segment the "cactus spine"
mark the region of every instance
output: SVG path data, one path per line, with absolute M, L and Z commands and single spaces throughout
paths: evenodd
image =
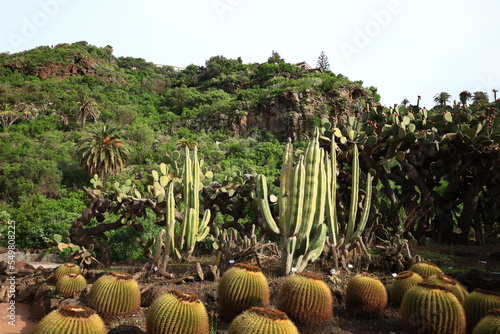
M 488 312 L 486 316 L 480 320 L 474 328 L 471 334 L 500 334 L 500 308 L 496 308 L 498 309 L 493 309 Z
M 56 293 L 66 298 L 73 297 L 75 293 L 79 292 L 85 288 L 87 283 L 85 278 L 80 274 L 71 273 L 62 276 L 55 284 L 56 289 Z
M 410 271 L 417 273 L 425 280 L 426 279 L 433 275 L 435 275 L 444 274 L 440 268 L 435 264 L 431 262 L 426 261 L 422 261 L 420 262 L 415 264 L 410 267 L 409 270 Z
M 431 283 L 445 286 L 451 289 L 453 294 L 454 294 L 462 305 L 468 295 L 467 289 L 460 283 L 449 276 L 442 274 L 434 275 L 427 278 L 425 281 Z
M 393 304 L 398 307 L 400 306 L 404 295 L 409 289 L 415 286 L 419 282 L 423 281 L 423 278 L 418 274 L 411 271 L 404 271 L 399 273 L 391 284 L 388 289 L 390 299 Z
M 238 263 L 224 273 L 220 280 L 218 287 L 218 301 L 220 305 L 220 310 L 221 318 L 230 320 L 243 311 L 253 306 L 266 307 L 269 305 L 270 294 L 267 280 L 261 271 L 260 268 L 252 265 Z
M 82 306 L 69 306 L 67 305 L 53 311 L 44 317 L 36 326 L 32 334 L 103 334 L 107 332 L 104 322 L 94 310 L 90 308 Z
M 66 263 L 57 267 L 54 271 L 54 280 L 56 281 L 66 274 L 73 273 L 79 274 L 81 273 L 81 269 L 77 264 L 71 263 Z
M 148 310 L 146 321 L 147 332 L 151 334 L 182 334 L 186 333 L 195 334 L 209 334 L 208 316 L 205 308 L 203 304 L 199 299 L 198 295 L 193 293 L 183 292 L 176 290 L 171 291 L 155 300 L 151 305 Z
M 319 277 L 311 274 L 299 273 L 298 274 L 289 276 L 280 288 L 277 299 L 277 308 L 287 314 L 295 322 L 308 325 L 325 323 L 331 321 L 333 317 L 333 298 L 330 290 L 326 283 Z
M 139 286 L 137 282 L 130 274 L 118 272 L 110 272 L 95 281 L 89 293 L 89 302 L 94 309 L 104 318 L 111 318 L 135 313 L 139 310 L 141 299 Z
M 466 329 L 466 321 L 463 309 L 459 301 L 453 294 L 450 289 L 444 286 L 425 282 L 420 282 L 406 293 L 403 298 L 401 306 L 401 311 L 402 325 L 403 329 L 411 334 L 464 334 Z
M 228 334 L 299 334 L 298 330 L 291 320 L 287 316 L 285 313 L 277 310 L 258 307 L 252 307 L 235 318 L 231 323 L 228 329 Z
M 489 310 L 494 309 L 500 308 L 500 293 L 478 288 L 472 292 L 468 295 L 463 304 L 467 320 L 467 329 L 472 330 L 477 323 L 486 315 Z
M 371 274 L 367 273 L 362 273 L 351 278 L 347 285 L 346 292 L 346 307 L 347 311 L 357 316 L 364 318 L 380 318 L 385 311 L 388 299 L 386 290 L 383 284 Z

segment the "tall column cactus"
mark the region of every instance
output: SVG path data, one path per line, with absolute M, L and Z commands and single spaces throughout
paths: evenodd
M 324 209 L 326 197 L 326 175 L 324 163 L 324 152 L 319 146 L 319 132 L 317 128 L 306 150 L 295 167 L 293 165 L 293 147 L 290 140 L 286 146 L 283 162 L 280 193 L 278 201 L 280 206 L 279 225 L 274 219 L 269 209 L 267 182 L 264 175 L 257 175 L 257 200 L 269 229 L 281 237 L 282 259 L 282 271 L 288 275 L 294 267 L 297 272 L 303 271 L 309 262 L 318 258 L 323 248 L 326 237 L 327 226 L 324 222 Z

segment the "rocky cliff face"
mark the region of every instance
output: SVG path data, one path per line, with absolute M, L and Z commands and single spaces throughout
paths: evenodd
M 257 109 L 249 106 L 233 119 L 231 125 L 236 134 L 243 136 L 247 136 L 253 129 L 257 129 L 272 132 L 277 138 L 285 138 L 289 137 L 293 140 L 299 139 L 302 135 L 311 133 L 315 125 L 315 119 L 326 117 L 332 117 L 337 119 L 355 115 L 354 106 L 355 102 L 367 94 L 360 88 L 356 86 L 343 88 L 333 96 L 329 96 L 317 94 L 313 88 L 300 93 L 292 90 L 287 90 L 277 97 L 267 101 Z M 332 103 L 333 98 L 336 102 Z

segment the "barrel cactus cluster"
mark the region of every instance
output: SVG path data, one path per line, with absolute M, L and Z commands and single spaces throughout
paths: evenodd
M 58 279 L 55 285 L 56 289 L 56 293 L 66 298 L 69 297 L 73 297 L 77 293 L 81 291 L 86 287 L 87 283 L 85 278 L 80 274 L 73 273 L 69 273 L 64 275 Z
M 94 309 L 83 306 L 62 306 L 62 307 L 51 312 L 47 315 L 37 324 L 32 333 L 35 334 L 105 334 L 107 330 L 104 322 Z
M 345 302 L 347 311 L 355 316 L 363 318 L 380 318 L 384 313 L 388 302 L 388 298 L 386 289 L 382 282 L 373 275 L 368 273 L 362 273 L 355 276 L 347 283 Z
M 388 288 L 388 292 L 389 296 L 391 302 L 394 306 L 399 307 L 403 298 L 404 294 L 410 289 L 423 280 L 423 278 L 418 274 L 411 271 L 404 271 L 397 274 L 395 278 Z
M 64 275 L 72 273 L 79 274 L 81 273 L 81 267 L 74 263 L 64 263 L 56 268 L 54 271 L 54 279 L 56 282 Z

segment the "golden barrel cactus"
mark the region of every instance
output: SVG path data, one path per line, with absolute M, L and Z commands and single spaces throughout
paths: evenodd
M 330 290 L 327 284 L 319 277 L 315 275 L 304 273 L 300 273 L 289 276 L 285 282 L 281 286 L 277 298 L 277 308 L 287 314 L 290 319 L 297 323 L 309 325 L 314 324 L 319 324 L 328 322 L 333 319 L 333 298 Z
M 186 333 L 193 334 L 209 334 L 209 325 L 208 316 L 205 307 L 197 295 L 193 293 L 183 292 L 176 290 L 172 290 L 156 299 L 151 305 L 148 310 L 146 320 L 147 333 L 152 334 L 182 334 Z
M 498 309 L 493 309 L 488 312 L 486 316 L 480 320 L 474 328 L 471 334 L 500 334 L 500 308 L 496 308 Z
M 444 274 L 442 270 L 435 264 L 431 262 L 426 261 L 422 261 L 420 262 L 415 264 L 410 267 L 409 270 L 410 271 L 414 272 L 420 275 L 424 280 L 433 275 L 440 274 Z
M 466 321 L 464 312 L 461 304 L 449 288 L 444 286 L 425 282 L 419 282 L 404 295 L 401 305 L 401 312 L 402 326 L 404 330 L 411 334 L 464 334 L 466 330 Z
M 92 308 L 81 306 L 62 306 L 62 307 L 51 312 L 44 317 L 34 328 L 33 334 L 103 334 L 107 332 L 106 326 L 98 314 Z
M 91 306 L 105 319 L 132 314 L 139 310 L 141 301 L 140 290 L 138 283 L 130 274 L 119 272 L 111 272 L 102 276 L 95 281 L 90 290 L 88 299 Z
M 220 306 L 220 314 L 222 319 L 231 320 L 236 316 L 245 310 L 253 306 L 266 307 L 269 305 L 270 294 L 267 280 L 261 271 L 259 267 L 247 264 L 237 263 L 223 274 L 218 285 L 218 302 Z
M 380 318 L 383 314 L 387 306 L 388 298 L 386 289 L 382 283 L 373 275 L 368 273 L 362 273 L 351 278 L 347 285 L 345 300 L 345 305 L 348 312 L 356 316 L 364 318 Z
M 402 299 L 405 293 L 411 288 L 415 286 L 415 285 L 420 282 L 424 279 L 418 274 L 411 271 L 403 271 L 399 273 L 391 283 L 388 288 L 389 299 L 394 306 L 399 307 L 401 304 Z
M 453 293 L 462 304 L 468 295 L 469 294 L 466 288 L 459 282 L 455 280 L 451 277 L 444 274 L 436 274 L 438 275 L 433 275 L 424 280 L 430 283 L 446 286 L 451 289 Z
M 472 292 L 468 295 L 463 304 L 467 320 L 467 329 L 472 330 L 477 323 L 485 316 L 489 310 L 500 308 L 500 293 L 483 289 L 477 288 Z
M 74 294 L 79 292 L 85 288 L 87 284 L 86 280 L 81 274 L 71 273 L 62 276 L 58 280 L 55 285 L 56 289 L 56 294 L 58 294 L 65 298 L 72 297 L 74 296 Z
M 71 263 L 66 263 L 57 267 L 54 271 L 54 281 L 56 282 L 64 275 L 72 273 L 80 274 L 81 273 L 81 269 L 77 264 Z
M 251 308 L 243 312 L 232 321 L 228 329 L 228 334 L 297 334 L 299 333 L 297 328 L 284 312 L 278 310 L 258 307 L 251 307 Z

